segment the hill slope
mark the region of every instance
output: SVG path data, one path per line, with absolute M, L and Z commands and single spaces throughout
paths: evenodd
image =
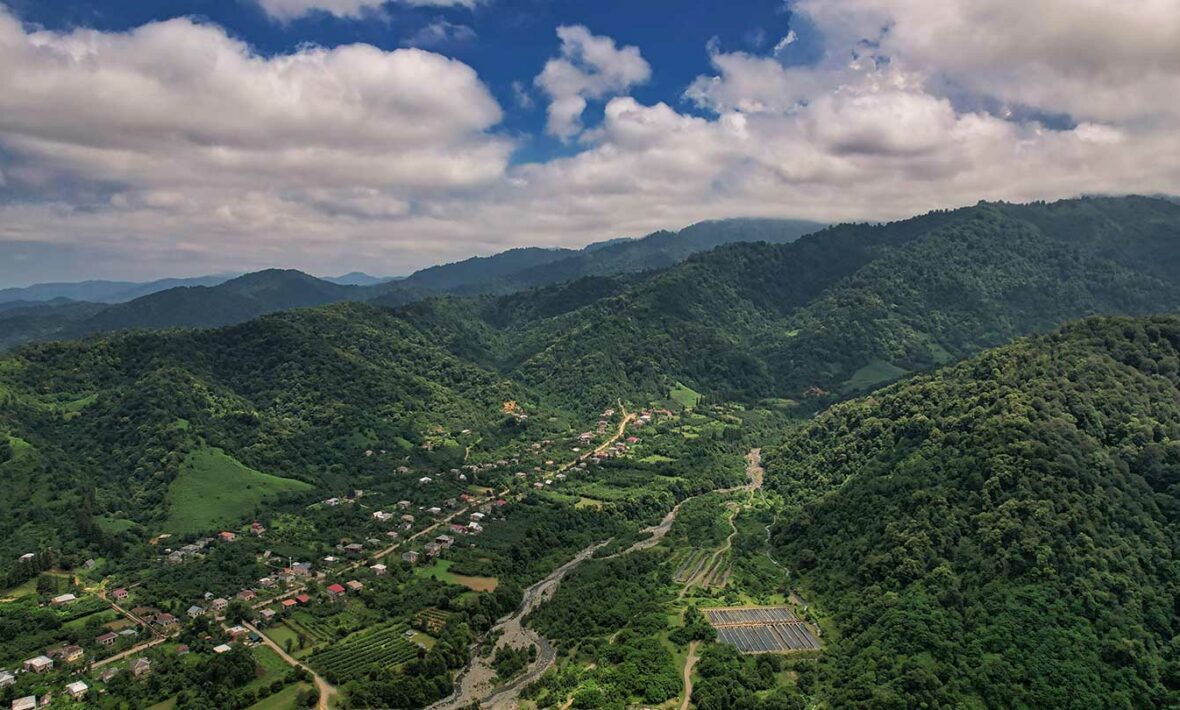
M 1163 707 L 1180 702 L 1180 657 L 1174 639 L 1180 627 L 1176 603 L 1180 582 L 1180 318 L 1096 319 L 994 350 L 934 375 L 919 377 L 821 414 L 768 457 L 767 482 L 790 502 L 792 511 L 775 529 L 776 557 L 797 573 L 834 629 L 821 679 L 822 696 L 834 707 Z
M 453 357 L 387 311 L 359 304 L 341 304 L 328 309 L 290 311 L 221 330 L 130 334 L 83 341 L 32 345 L 0 361 L 0 438 L 14 438 L 22 455 L 0 465 L 13 496 L 0 504 L 0 557 L 33 543 L 61 548 L 61 540 L 87 534 L 91 514 L 117 513 L 158 529 L 170 514 L 169 486 L 177 479 L 187 456 L 214 446 L 250 469 L 328 488 L 343 487 L 384 468 L 363 454 L 368 449 L 385 449 L 410 464 L 453 465 L 463 458 L 463 447 L 451 440 L 452 432 L 478 427 L 490 446 L 497 436 L 514 437 L 516 429 L 500 429 L 502 402 L 512 399 L 532 408 L 531 395 L 497 375 Z
M 1047 205 L 984 204 L 880 226 L 844 224 L 785 245 L 739 244 L 698 255 L 619 294 L 557 317 L 510 326 L 503 339 L 514 350 L 504 361 L 516 377 L 562 396 L 604 403 L 631 392 L 660 392 L 678 380 L 718 398 L 850 394 L 913 370 L 928 368 L 1075 318 L 1096 314 L 1150 314 L 1180 307 L 1180 207 L 1170 202 L 1143 198 L 1074 200 Z M 498 303 L 479 313 L 487 324 L 496 326 Z

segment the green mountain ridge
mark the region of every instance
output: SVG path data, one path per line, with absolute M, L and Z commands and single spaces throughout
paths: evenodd
M 768 456 L 767 481 L 789 504 L 773 534 L 779 558 L 811 591 L 834 631 L 818 678 L 832 707 L 1165 707 L 1180 703 L 1180 659 L 1175 640 L 1180 621 L 1175 602 L 1180 589 L 1180 497 L 1180 317 L 1091 319 L 984 353 L 968 361 L 832 408 L 808 423 Z

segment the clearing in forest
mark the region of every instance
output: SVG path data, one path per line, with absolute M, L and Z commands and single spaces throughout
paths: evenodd
M 414 568 L 414 573 L 419 576 L 432 577 L 450 584 L 460 585 L 477 592 L 492 592 L 498 587 L 498 579 L 494 577 L 485 577 L 462 575 L 451 572 L 452 560 L 436 560 L 432 565 Z
M 301 481 L 271 475 L 251 469 L 217 448 L 201 448 L 190 453 L 181 465 L 177 478 L 170 484 L 168 492 L 169 515 L 165 528 L 169 533 L 180 534 L 208 531 L 219 527 L 236 526 L 251 515 L 259 504 L 280 494 L 310 490 L 312 486 Z

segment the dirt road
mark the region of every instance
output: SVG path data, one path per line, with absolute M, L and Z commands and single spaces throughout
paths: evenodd
M 680 710 L 688 710 L 690 704 L 693 688 L 692 673 L 698 659 L 697 650 L 700 642 L 695 640 L 690 643 L 683 673 L 683 682 L 684 690 L 682 702 L 680 706 Z
M 319 693 L 319 698 L 316 710 L 329 710 L 331 697 L 336 693 L 336 689 L 309 667 L 288 654 L 284 649 L 260 631 L 251 623 L 243 621 L 242 625 L 250 631 L 261 636 L 264 644 L 278 655 L 289 665 L 306 670 L 311 675 Z

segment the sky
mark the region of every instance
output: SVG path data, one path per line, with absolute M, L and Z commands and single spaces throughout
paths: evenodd
M 837 221 L 890 219 L 987 200 L 1027 201 L 1090 194 L 1180 194 L 1180 3 L 1171 0 L 358 0 L 0 0 L 0 286 L 93 278 L 138 280 L 283 267 L 326 276 L 355 270 L 395 276 L 432 264 L 529 245 L 571 247 L 720 217 L 761 216 Z

